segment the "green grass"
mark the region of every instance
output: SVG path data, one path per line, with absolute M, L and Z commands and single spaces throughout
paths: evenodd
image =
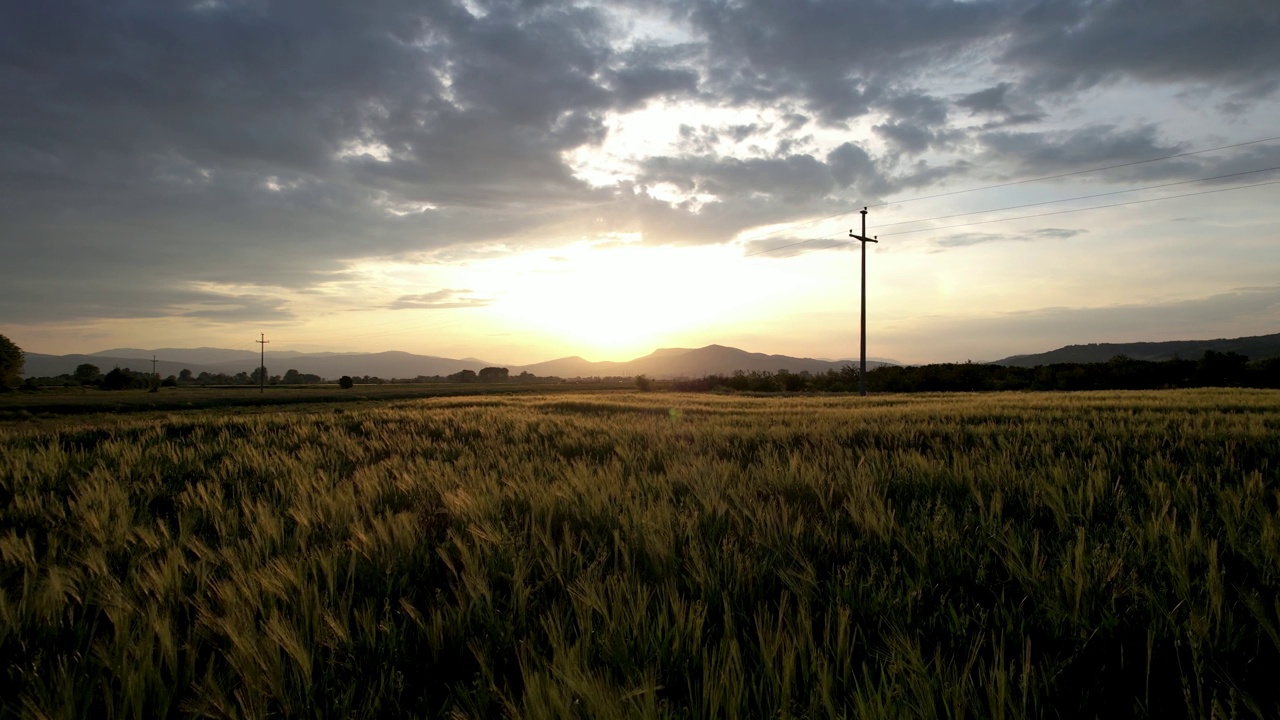
M 1173 392 L 768 398 L 670 394 L 532 394 L 424 399 L 236 412 L 216 410 L 63 421 L 55 427 L 0 424 L 0 710 L 4 717 L 107 717 L 212 716 L 625 718 L 636 717 L 1275 717 L 1280 704 L 1273 668 L 1280 665 L 1280 393 L 1276 392 L 1207 390 Z

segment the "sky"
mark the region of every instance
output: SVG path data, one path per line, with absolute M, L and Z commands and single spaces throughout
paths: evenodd
M 867 354 L 908 363 L 990 360 L 1080 343 L 1214 338 L 1280 333 L 1280 183 L 1280 125 L 1280 4 L 1267 0 L 664 0 L 554 2 L 543 0 L 132 0 L 0 1 L 0 332 L 31 353 L 71 354 L 115 348 L 212 347 L 277 350 L 401 351 L 522 364 L 571 355 L 625 361 L 663 347 L 735 346 L 749 351 L 835 359 L 858 357 L 860 243 L 849 239 L 867 209 Z

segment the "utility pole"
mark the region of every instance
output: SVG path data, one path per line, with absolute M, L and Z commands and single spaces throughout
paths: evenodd
M 860 356 L 859 389 L 861 396 L 866 396 L 865 380 L 866 376 L 866 242 L 878 243 L 878 236 L 872 238 L 866 237 L 866 219 L 868 208 L 864 207 L 860 212 L 862 217 L 862 231 L 860 235 L 854 233 L 852 228 L 849 232 L 849 236 L 860 241 L 861 247 L 861 310 L 860 333 Z
M 158 373 L 156 372 L 156 368 L 157 360 L 155 355 L 153 353 L 153 379 L 158 387 L 159 382 Z
M 254 341 L 260 344 L 260 366 L 259 370 L 260 378 L 260 394 L 265 393 L 265 378 L 266 374 L 265 365 L 265 345 L 271 341 L 265 341 L 265 334 L 261 332 L 259 341 Z

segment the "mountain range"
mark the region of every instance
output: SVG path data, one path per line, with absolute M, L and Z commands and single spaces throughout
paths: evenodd
M 282 375 L 287 368 L 333 380 L 344 375 L 390 378 L 413 378 L 419 376 L 445 376 L 464 370 L 478 371 L 489 366 L 506 367 L 512 376 L 525 372 L 541 377 L 553 376 L 566 378 L 646 375 L 658 379 L 756 371 L 824 372 L 855 364 L 857 360 L 827 360 L 755 353 L 715 344 L 696 349 L 666 348 L 629 361 L 590 361 L 574 356 L 527 365 L 502 364 L 472 357 L 456 359 L 394 351 L 371 353 L 268 351 L 266 363 L 272 375 Z M 26 353 L 24 376 L 54 376 L 72 373 L 79 364 L 93 364 L 104 372 L 116 367 L 146 372 L 152 370 L 152 358 L 156 358 L 155 371 L 162 377 L 179 374 L 184 368 L 194 373 L 233 374 L 253 371 L 260 358 L 254 351 L 202 347 L 198 348 L 116 348 L 88 354 L 54 355 Z M 1138 360 L 1160 361 L 1178 357 L 1197 360 L 1207 350 L 1238 353 L 1256 360 L 1280 355 L 1280 334 L 1225 339 L 1071 345 L 1042 353 L 1010 356 L 991 364 L 1027 367 L 1057 363 L 1105 362 L 1119 354 Z M 901 363 L 891 360 L 868 360 L 868 368 Z
M 1124 355 L 1134 360 L 1161 361 L 1171 359 L 1176 356 L 1185 359 L 1198 359 L 1208 350 L 1224 353 L 1232 352 L 1248 356 L 1252 361 L 1280 355 L 1280 334 L 1224 339 L 1153 342 L 1116 343 L 1101 343 L 1067 346 L 1044 353 L 1012 356 L 996 361 L 992 364 L 1028 367 L 1058 363 L 1082 363 L 1105 362 L 1118 355 Z
M 646 356 L 623 362 L 607 361 L 593 362 L 574 356 L 524 366 L 490 362 L 475 358 L 454 359 L 395 351 L 376 353 L 355 353 L 276 351 L 267 353 L 265 362 L 271 375 L 283 375 L 287 368 L 333 380 L 344 375 L 389 378 L 413 378 L 419 376 L 446 376 L 466 369 L 477 371 L 488 366 L 506 367 L 512 376 L 525 372 L 541 377 L 552 376 L 567 378 L 647 375 L 652 378 L 699 377 L 712 374 L 731 374 L 735 371 L 780 371 L 821 373 L 857 363 L 853 360 L 826 360 L 754 353 L 718 344 L 695 349 L 677 348 L 659 349 Z M 150 372 L 155 357 L 155 371 L 162 377 L 176 375 L 186 368 L 196 375 L 202 372 L 233 374 L 252 371 L 258 366 L 259 354 L 251 351 L 214 348 L 162 348 L 158 349 L 118 348 L 85 355 L 50 355 L 26 353 L 25 376 L 53 376 L 72 373 L 79 364 L 95 364 L 103 373 L 115 367 Z M 868 368 L 896 362 L 868 360 Z

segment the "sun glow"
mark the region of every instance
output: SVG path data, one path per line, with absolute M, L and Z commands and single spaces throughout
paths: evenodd
M 372 330 L 350 329 L 351 334 L 376 336 L 378 345 L 442 356 L 476 356 L 500 362 L 527 363 L 578 354 L 590 360 L 630 360 L 663 347 L 697 347 L 718 342 L 754 351 L 785 352 L 792 346 L 821 346 L 835 335 L 856 330 L 857 256 L 851 252 L 823 251 L 782 259 L 746 256 L 742 245 L 658 246 L 644 244 L 637 235 L 618 234 L 551 248 L 485 256 L 454 263 L 381 261 L 362 264 L 357 271 L 360 287 L 377 289 L 366 305 L 394 314 L 395 323 Z M 875 281 L 870 290 L 877 324 L 909 311 L 916 296 L 933 291 L 931 279 L 920 275 L 919 257 L 900 253 L 875 258 Z M 449 304 L 396 307 L 398 299 L 431 297 L 447 289 L 456 297 L 482 299 L 466 308 Z M 849 339 L 819 355 L 848 356 Z M 761 338 L 785 337 L 784 346 L 761 344 Z M 361 323 L 379 322 L 376 317 L 365 316 Z
M 540 334 L 567 347 L 575 347 L 610 358 L 648 352 L 672 336 L 717 322 L 741 303 L 736 282 L 710 271 L 727 251 L 723 248 L 651 248 L 628 244 L 605 247 L 579 246 L 560 251 L 557 255 L 529 258 L 527 269 L 503 274 L 502 299 L 493 307 L 497 314 L 520 329 Z
M 496 301 L 484 312 L 495 329 L 516 335 L 541 337 L 549 348 L 557 348 L 594 359 L 629 359 L 664 346 L 713 342 L 730 326 L 763 311 L 758 306 L 771 304 L 770 291 L 802 284 L 802 278 L 786 281 L 743 262 L 740 249 L 727 246 L 681 247 L 652 247 L 623 239 L 602 243 L 581 243 L 551 251 L 525 253 L 485 263 L 454 282 Z

